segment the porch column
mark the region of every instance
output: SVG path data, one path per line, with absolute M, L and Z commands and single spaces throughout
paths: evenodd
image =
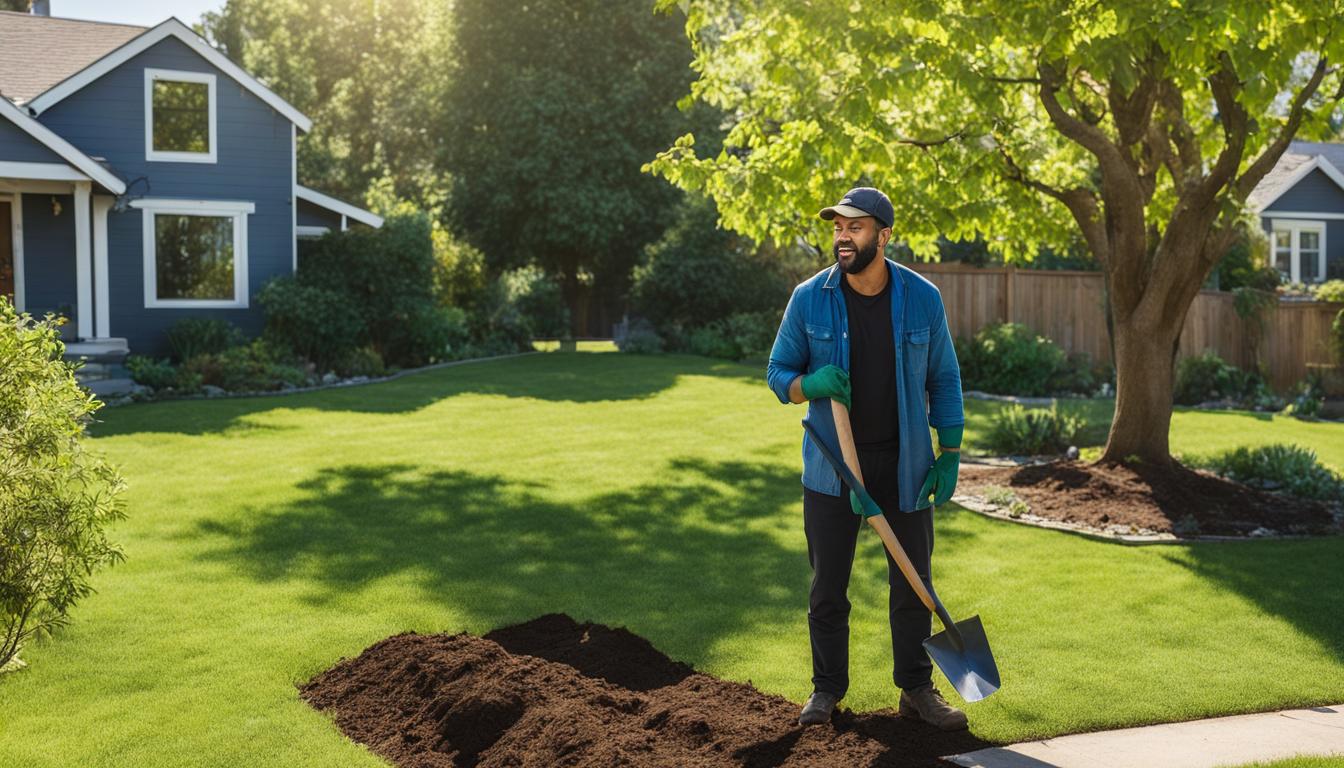
M 76 242 L 77 314 L 77 335 L 80 340 L 93 338 L 93 307 L 91 226 L 90 219 L 91 181 L 76 181 L 74 185 L 74 218 Z
M 110 337 L 109 322 L 108 250 L 108 214 L 115 198 L 105 195 L 93 197 L 93 284 L 95 304 L 94 336 L 101 339 Z

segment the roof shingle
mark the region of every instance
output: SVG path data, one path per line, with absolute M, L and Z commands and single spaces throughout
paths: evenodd
M 27 102 L 146 31 L 145 27 L 129 25 L 66 19 L 12 12 L 0 11 L 0 94 L 17 103 Z

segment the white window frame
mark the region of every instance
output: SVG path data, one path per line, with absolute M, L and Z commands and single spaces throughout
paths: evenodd
M 1290 282 L 1301 283 L 1301 267 L 1300 236 L 1302 232 L 1313 232 L 1319 235 L 1318 273 L 1325 281 L 1327 247 L 1326 238 L 1327 226 L 1324 220 L 1286 219 L 1277 218 L 1271 220 L 1271 249 L 1270 256 L 1272 264 L 1277 255 L 1276 232 L 1285 231 L 1290 233 L 1291 252 L 1289 262 Z
M 142 210 L 143 220 L 143 272 L 145 308 L 245 308 L 249 307 L 248 282 L 247 215 L 255 212 L 255 203 L 245 201 L 156 199 L 134 200 L 131 205 Z M 155 216 L 159 214 L 228 217 L 233 219 L 234 299 L 161 299 L 157 298 L 156 237 Z
M 25 311 L 24 261 L 23 254 L 22 201 L 22 193 L 18 191 L 12 192 L 0 192 L 0 202 L 6 202 L 10 204 L 11 217 L 11 230 L 7 232 L 0 232 L 0 238 L 7 238 L 11 240 L 11 246 L 13 262 L 14 296 L 14 306 L 17 312 Z
M 162 162 L 216 163 L 218 146 L 217 139 L 217 118 L 216 75 L 200 72 L 146 68 L 144 72 L 144 91 L 145 145 L 147 161 Z M 154 149 L 153 136 L 153 85 L 155 81 L 203 83 L 208 85 L 209 151 L 204 153 L 176 151 L 159 151 Z

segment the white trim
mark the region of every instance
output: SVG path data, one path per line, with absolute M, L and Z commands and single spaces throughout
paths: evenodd
M 81 181 L 74 184 L 73 208 L 75 244 L 77 303 L 76 317 L 77 335 L 79 339 L 90 339 L 94 334 L 92 275 L 91 216 L 91 181 Z
M 1319 169 L 1337 185 L 1340 189 L 1344 191 L 1344 174 L 1332 164 L 1322 155 L 1315 155 L 1311 160 L 1303 164 L 1293 171 L 1286 181 L 1282 182 L 1278 189 L 1273 196 L 1257 203 L 1254 212 L 1269 215 L 1279 215 L 1278 212 L 1266 212 L 1265 209 L 1272 204 L 1314 170 Z
M 108 269 L 108 214 L 115 200 L 112 196 L 98 195 L 93 197 L 93 276 L 95 309 L 94 324 L 94 335 L 97 339 L 110 337 L 109 324 L 110 320 Z
M 297 127 L 291 123 L 291 228 L 293 235 L 291 244 L 292 250 L 292 274 L 297 274 L 298 243 L 299 235 L 297 223 L 297 196 L 293 193 L 297 185 Z
M 0 161 L 0 177 L 31 180 L 70 181 L 90 180 L 88 176 L 64 163 L 48 163 Z
M 311 129 L 313 121 L 234 63 L 176 18 L 169 18 L 101 58 L 28 102 L 28 106 L 39 114 L 106 74 L 153 45 L 171 36 L 180 40 L 208 62 L 248 90 L 307 133 Z
M 131 207 L 144 210 L 167 211 L 178 213 L 200 213 L 204 215 L 224 215 L 220 212 L 229 215 L 243 213 L 250 214 L 255 212 L 255 202 L 249 201 L 209 200 L 165 198 L 139 198 L 128 203 Z
M 218 146 L 217 135 L 217 115 L 216 78 L 213 74 L 189 71 L 146 68 L 144 72 L 144 124 L 146 161 L 158 162 L 216 163 Z M 155 150 L 153 140 L 153 85 L 155 81 L 203 84 L 207 85 L 208 103 L 208 152 L 195 152 L 172 150 Z
M 348 218 L 349 218 L 346 214 L 342 214 L 341 217 L 340 228 L 342 232 L 348 231 Z
M 1297 219 L 1271 219 L 1270 246 L 1270 259 L 1271 265 L 1277 261 L 1278 248 L 1275 238 L 1275 231 L 1290 231 L 1290 252 L 1289 256 L 1290 282 L 1301 282 L 1301 269 L 1300 236 L 1302 232 L 1313 232 L 1319 234 L 1318 273 L 1323 283 L 1326 273 L 1326 237 L 1327 227 L 1325 221 L 1312 221 Z
M 1267 219 L 1271 218 L 1276 219 L 1300 219 L 1329 220 L 1339 220 L 1344 219 L 1344 212 L 1315 212 L 1293 211 L 1280 211 L 1276 210 L 1264 212 L 1262 216 Z
M 343 215 L 360 222 L 376 228 L 381 227 L 384 222 L 383 218 L 366 210 L 357 207 L 311 189 L 300 185 L 295 185 L 295 193 L 297 197 L 318 206 Z
M 315 226 L 301 225 L 295 227 L 296 238 L 318 238 L 330 232 L 330 228 L 323 226 Z
M 25 308 L 23 258 L 22 199 L 22 193 L 18 192 L 8 193 L 0 192 L 0 201 L 9 202 L 11 211 L 11 236 L 12 249 L 14 284 L 14 304 L 16 311 L 23 312 Z
M 145 308 L 248 308 L 248 284 L 247 215 L 255 211 L 255 203 L 235 201 L 184 200 L 160 198 L 134 200 L 131 205 L 143 211 L 142 232 L 144 302 Z M 230 217 L 233 222 L 234 299 L 158 299 L 157 294 L 155 255 L 156 237 L 154 217 L 160 214 Z
M 0 116 L 8 119 L 15 125 L 83 173 L 89 178 L 116 194 L 120 195 L 125 192 L 125 185 L 122 181 L 96 161 L 89 157 L 5 98 L 0 97 Z

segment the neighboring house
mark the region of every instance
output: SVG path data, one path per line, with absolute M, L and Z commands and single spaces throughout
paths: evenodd
M 1264 177 L 1249 196 L 1248 203 L 1261 218 L 1262 226 L 1271 239 L 1271 259 L 1285 279 L 1293 282 L 1312 283 L 1344 278 L 1344 172 L 1344 144 L 1293 141 L 1271 172 Z
M 165 331 L 184 316 L 220 317 L 255 335 L 265 322 L 255 296 L 269 279 L 296 271 L 299 238 L 354 225 L 382 226 L 377 215 L 297 185 L 295 155 L 297 133 L 311 129 L 311 120 L 235 64 L 174 17 L 150 29 L 0 11 L 0 291 L 10 295 L 19 309 L 39 316 L 51 310 L 72 319 L 64 330 L 69 352 L 113 360 L 128 350 L 154 355 L 167 353 Z

